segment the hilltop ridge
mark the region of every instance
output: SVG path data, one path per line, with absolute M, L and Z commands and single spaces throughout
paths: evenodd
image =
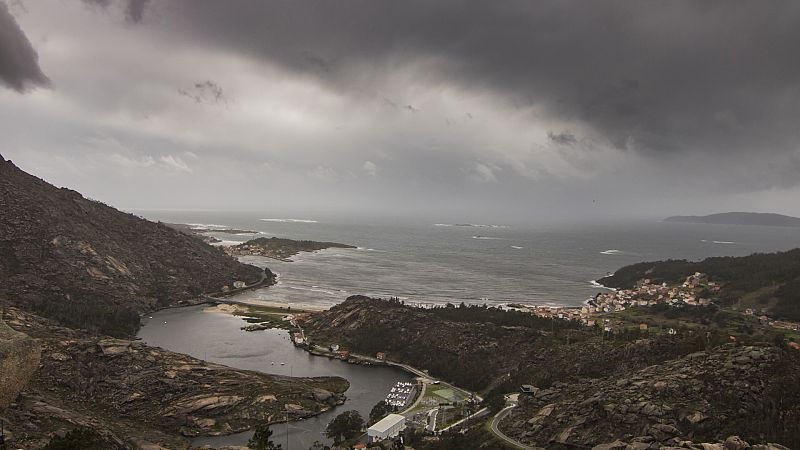
M 134 334 L 139 324 L 139 315 L 163 307 L 194 302 L 203 293 L 217 292 L 238 279 L 253 284 L 264 278 L 268 283 L 272 278 L 271 272 L 239 263 L 221 250 L 163 224 L 151 222 L 89 199 L 70 189 L 56 187 L 19 169 L 11 161 L 1 160 L 0 165 L 0 300 L 57 320 L 64 324 L 118 336 Z

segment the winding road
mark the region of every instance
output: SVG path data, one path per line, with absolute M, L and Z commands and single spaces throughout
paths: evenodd
M 492 432 L 498 437 L 507 443 L 515 447 L 527 450 L 540 450 L 539 448 L 527 446 L 505 435 L 498 427 L 500 421 L 511 412 L 511 410 L 517 406 L 516 404 L 511 404 L 497 413 L 492 420 L 491 427 Z

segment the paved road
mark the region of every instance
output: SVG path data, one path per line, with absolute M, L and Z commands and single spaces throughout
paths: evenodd
M 488 408 L 483 408 L 471 415 L 466 418 L 460 420 L 438 431 L 445 432 L 458 427 L 463 423 L 469 421 L 475 420 L 485 416 L 489 414 Z
M 429 422 L 427 426 L 427 431 L 432 432 L 434 432 L 436 427 L 436 421 L 438 413 L 438 408 L 436 408 L 428 412 L 428 414 Z
M 494 417 L 491 424 L 491 429 L 493 433 L 507 443 L 515 447 L 521 448 L 527 450 L 536 450 L 536 448 L 525 445 L 509 437 L 500 431 L 498 427 L 499 422 L 514 408 L 518 405 L 513 404 L 508 406 L 497 413 Z

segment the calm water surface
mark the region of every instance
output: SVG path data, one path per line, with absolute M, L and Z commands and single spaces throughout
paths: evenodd
M 266 373 L 304 377 L 323 376 L 341 376 L 350 382 L 346 403 L 316 417 L 292 423 L 288 426 L 289 449 L 308 449 L 315 440 L 329 443 L 322 433 L 330 420 L 343 411 L 357 409 L 365 419 L 374 405 L 384 398 L 396 381 L 409 381 L 412 376 L 400 369 L 385 367 L 365 367 L 323 357 L 313 356 L 295 347 L 289 340 L 287 331 L 274 329 L 256 332 L 241 331 L 240 327 L 247 324 L 241 318 L 217 312 L 212 308 L 200 306 L 165 310 L 153 314 L 152 319 L 146 318 L 138 335 L 145 343 L 213 362 L 241 369 L 255 370 Z M 192 442 L 197 446 L 209 444 L 213 446 L 244 445 L 253 433 L 240 433 L 235 435 L 209 438 L 198 438 Z M 286 448 L 287 427 L 284 423 L 273 426 L 273 440 Z

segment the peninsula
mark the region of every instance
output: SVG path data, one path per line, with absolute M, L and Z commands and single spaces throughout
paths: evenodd
M 296 240 L 273 237 L 270 238 L 262 237 L 238 245 L 225 247 L 225 251 L 232 256 L 261 256 L 286 261 L 291 257 L 303 252 L 312 252 L 330 248 L 337 248 L 352 249 L 356 248 L 355 246 L 331 242 L 321 242 L 306 240 Z

